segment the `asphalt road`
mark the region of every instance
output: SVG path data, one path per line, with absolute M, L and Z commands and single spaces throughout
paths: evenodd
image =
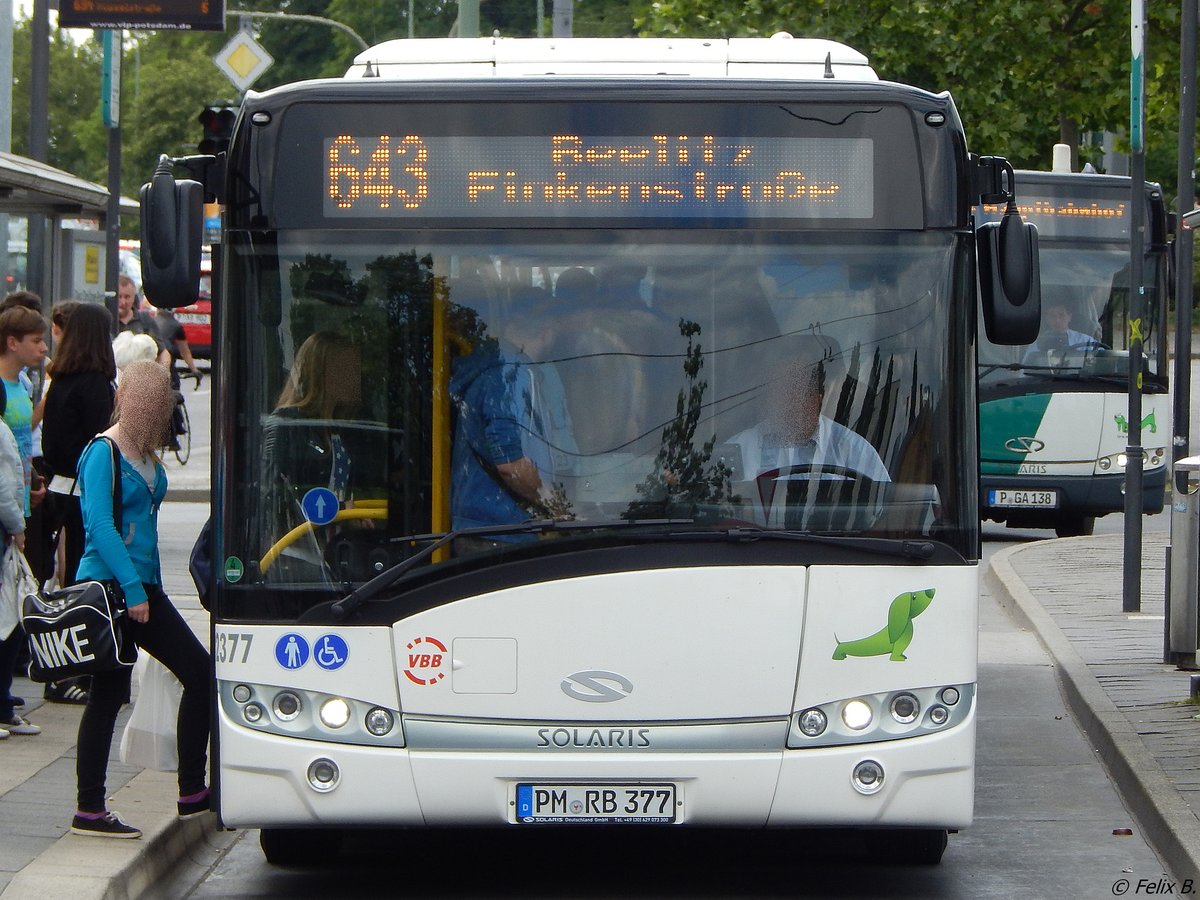
M 980 603 L 980 710 L 975 823 L 952 837 L 940 867 L 908 867 L 886 864 L 869 836 L 858 832 L 694 832 L 690 831 L 502 832 L 472 831 L 418 832 L 364 831 L 350 833 L 340 854 L 334 849 L 308 869 L 276 869 L 263 860 L 256 831 L 234 832 L 190 858 L 163 889 L 165 896 L 204 898 L 288 896 L 298 898 L 405 896 L 578 897 L 766 897 L 770 896 L 978 898 L 1112 896 L 1143 878 L 1156 884 L 1164 868 L 1121 802 L 1118 792 L 1063 704 L 1051 661 L 1034 637 L 1019 630 L 986 592 Z M 1054 538 L 1052 530 L 1015 529 L 984 523 L 984 559 L 1012 542 Z M 1122 514 L 1097 520 L 1097 533 L 1119 532 L 1124 527 Z M 1142 520 L 1146 531 L 1170 529 L 1169 512 Z M 1192 404 L 1191 435 L 1200 435 L 1200 405 Z M 1198 396 L 1200 362 L 1193 365 L 1193 396 Z

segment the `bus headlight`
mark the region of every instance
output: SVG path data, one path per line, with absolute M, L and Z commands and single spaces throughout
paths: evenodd
M 1122 470 L 1126 468 L 1128 463 L 1128 457 L 1126 451 L 1098 458 L 1096 462 L 1096 468 L 1101 471 L 1106 472 L 1113 470 Z M 1143 468 L 1150 469 L 1161 467 L 1166 464 L 1166 447 L 1142 448 Z
M 884 770 L 879 763 L 873 760 L 864 760 L 855 766 L 852 776 L 852 784 L 859 793 L 869 795 L 876 793 L 882 789 L 884 781 Z
M 335 697 L 327 700 L 320 706 L 319 717 L 322 723 L 332 729 L 338 729 L 346 725 L 350 718 L 351 712 L 350 707 L 346 700 Z
M 285 691 L 275 695 L 273 711 L 276 717 L 281 721 L 290 721 L 296 718 L 302 707 L 300 699 L 296 694 L 290 691 Z
M 914 738 L 944 732 L 969 721 L 974 714 L 975 683 L 943 684 L 923 687 L 900 687 L 895 690 L 841 699 L 834 699 L 812 706 L 803 706 L 791 715 L 786 745 L 789 750 L 854 745 Z
M 823 733 L 827 726 L 827 717 L 822 710 L 814 708 L 803 712 L 798 716 L 797 725 L 800 731 L 807 737 L 816 737 Z
M 365 726 L 370 733 L 380 738 L 390 732 L 394 724 L 394 718 L 391 712 L 381 707 L 375 707 L 368 712 L 365 721 Z
M 331 791 L 338 786 L 340 778 L 340 769 L 333 760 L 322 758 L 313 761 L 309 766 L 307 772 L 307 778 L 310 785 L 314 790 L 322 793 Z
M 405 747 L 405 738 L 399 709 L 391 707 L 387 700 L 377 696 L 372 699 L 359 699 L 295 687 L 222 680 L 218 682 L 219 703 L 224 722 L 287 738 L 376 747 Z
M 842 710 L 842 719 L 846 726 L 852 730 L 859 731 L 868 727 L 874 718 L 870 705 L 860 699 L 855 699 L 847 702 Z
M 918 716 L 920 709 L 920 704 L 912 694 L 903 693 L 894 697 L 890 705 L 890 711 L 893 718 L 900 724 L 907 724 L 913 722 Z

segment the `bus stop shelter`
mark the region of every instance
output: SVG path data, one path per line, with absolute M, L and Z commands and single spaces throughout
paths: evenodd
M 47 303 L 78 294 L 77 286 L 97 279 L 98 299 L 103 300 L 105 253 L 105 221 L 109 193 L 106 187 L 37 161 L 6 152 L 0 152 L 0 234 L 5 239 L 0 251 L 0 289 L 3 293 L 22 288 L 37 292 Z M 21 226 L 38 217 L 45 217 L 44 239 L 41 247 L 31 246 L 30 234 L 37 230 Z M 122 215 L 138 215 L 138 206 L 135 201 L 121 198 Z

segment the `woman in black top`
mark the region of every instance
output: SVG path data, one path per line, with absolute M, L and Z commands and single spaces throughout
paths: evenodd
M 63 511 L 62 520 L 66 533 L 66 571 L 59 576 L 63 584 L 73 583 L 84 545 L 83 524 L 78 492 L 72 490 L 80 455 L 92 438 L 110 425 L 114 406 L 114 382 L 116 370 L 111 341 L 111 317 L 104 305 L 82 302 L 73 310 L 48 369 L 52 379 L 46 395 L 43 423 L 43 458 L 54 477 L 51 484 Z

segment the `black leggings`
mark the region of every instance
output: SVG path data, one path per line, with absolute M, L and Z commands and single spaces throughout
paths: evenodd
M 76 571 L 85 549 L 85 535 L 80 500 L 77 495 L 57 495 L 56 500 L 60 505 L 59 515 L 60 535 L 65 538 L 65 571 L 60 574 L 59 583 L 64 586 L 76 583 Z
M 189 796 L 205 789 L 209 725 L 210 672 L 209 655 L 159 585 L 145 585 L 149 597 L 150 615 L 147 623 L 128 622 L 129 632 L 140 648 L 161 662 L 180 680 L 183 690 L 179 711 L 177 743 L 179 760 L 178 779 L 180 796 Z M 129 702 L 132 669 L 124 668 L 93 675 L 89 698 L 80 722 L 77 751 L 77 802 L 79 812 L 97 813 L 106 811 L 106 773 L 116 719 L 121 705 Z

